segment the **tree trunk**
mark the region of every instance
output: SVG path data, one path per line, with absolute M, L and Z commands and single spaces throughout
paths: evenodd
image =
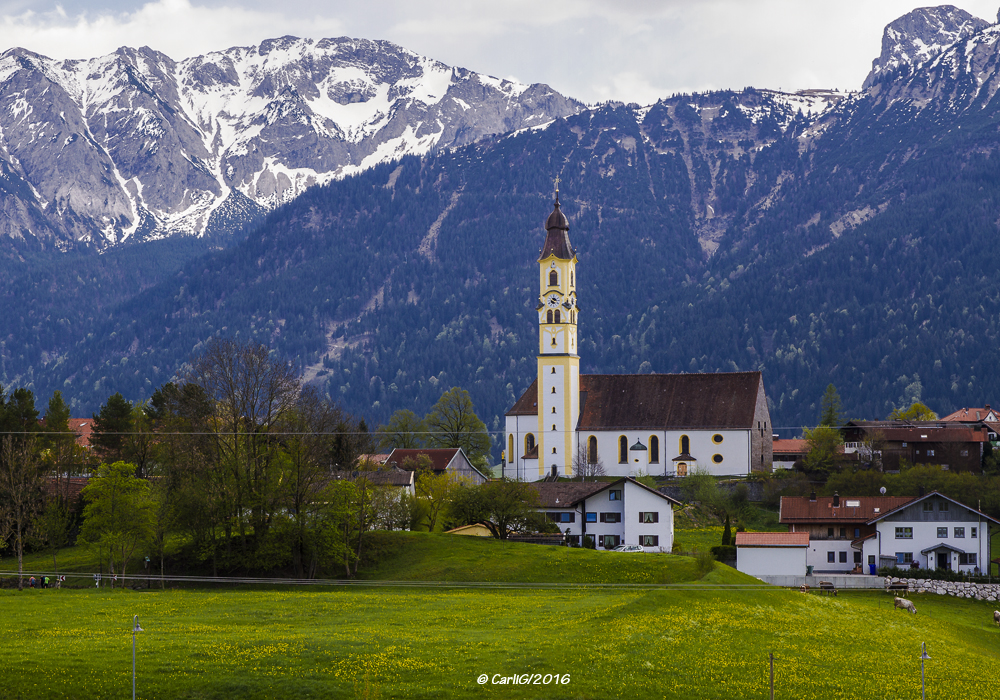
M 20 526 L 18 526 L 16 535 L 15 544 L 18 563 L 18 589 L 19 591 L 23 590 L 23 546 Z

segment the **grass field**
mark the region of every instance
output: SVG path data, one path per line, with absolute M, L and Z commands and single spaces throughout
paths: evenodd
M 333 588 L 261 589 L 210 588 L 141 592 L 83 589 L 0 591 L 0 698 L 125 698 L 131 690 L 131 619 L 137 614 L 145 631 L 138 635 L 138 693 L 141 698 L 219 699 L 226 698 L 575 698 L 767 698 L 767 653 L 775 653 L 776 698 L 919 698 L 919 648 L 924 640 L 933 659 L 927 662 L 928 697 L 1000 698 L 1000 632 L 991 620 L 992 604 L 934 596 L 915 597 L 917 616 L 891 608 L 891 598 L 879 592 L 845 592 L 834 598 L 770 588 L 718 564 L 702 579 L 694 559 L 669 555 L 628 555 L 421 533 L 398 533 L 376 540 L 376 560 L 365 574 L 372 579 L 453 581 L 450 586 L 374 587 L 376 583 Z M 670 584 L 656 589 L 502 588 L 504 581 Z M 490 679 L 529 673 L 569 675 L 566 685 L 498 685 Z M 463 581 L 497 581 L 495 588 L 461 588 Z
M 776 698 L 919 698 L 919 648 L 925 640 L 932 660 L 927 662 L 928 697 L 1000 698 L 1000 631 L 992 624 L 989 604 L 935 596 L 915 598 L 917 616 L 891 609 L 891 598 L 880 593 L 842 593 L 837 599 L 772 589 L 707 590 L 682 587 L 654 591 L 351 589 L 346 590 L 109 592 L 93 590 L 0 592 L 0 696 L 7 698 L 127 698 L 131 680 L 131 619 L 137 613 L 145 631 L 138 635 L 139 698 L 767 698 L 767 653 L 775 653 Z M 569 674 L 567 685 L 478 685 L 478 675 Z

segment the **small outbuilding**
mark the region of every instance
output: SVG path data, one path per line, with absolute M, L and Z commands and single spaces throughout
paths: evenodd
M 741 532 L 736 534 L 737 560 L 737 570 L 752 576 L 779 576 L 783 575 L 802 576 L 806 574 L 806 559 L 809 546 L 809 533 L 805 532 L 776 533 L 772 532 L 757 533 Z

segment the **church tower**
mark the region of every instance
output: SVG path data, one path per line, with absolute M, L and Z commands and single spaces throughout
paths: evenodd
M 538 308 L 539 328 L 539 353 L 537 361 L 538 459 L 539 477 L 550 474 L 554 466 L 559 475 L 572 476 L 576 426 L 579 416 L 579 361 L 577 342 L 578 312 L 575 281 L 576 254 L 570 242 L 568 220 L 561 211 L 557 187 L 554 209 L 546 221 L 547 236 L 538 261 L 540 291 Z

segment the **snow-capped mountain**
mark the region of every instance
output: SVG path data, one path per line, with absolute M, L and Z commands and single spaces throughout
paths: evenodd
M 133 237 L 155 238 L 175 234 L 199 235 L 233 226 L 298 195 L 309 185 L 348 175 L 400 156 L 467 144 L 482 137 L 541 124 L 579 111 L 583 106 L 543 85 L 525 85 L 447 66 L 388 42 L 345 38 L 314 40 L 286 37 L 179 61 L 148 48 L 125 48 L 95 59 L 58 61 L 17 48 L 0 56 L 0 235 L 65 248 L 82 241 L 101 247 Z
M 949 46 L 960 40 L 975 34 L 991 23 L 978 18 L 965 11 L 950 5 L 919 8 L 895 20 L 885 27 L 880 56 L 872 61 L 872 69 L 863 84 L 863 90 L 871 87 L 882 77 L 903 67 L 914 68 L 932 59 Z

